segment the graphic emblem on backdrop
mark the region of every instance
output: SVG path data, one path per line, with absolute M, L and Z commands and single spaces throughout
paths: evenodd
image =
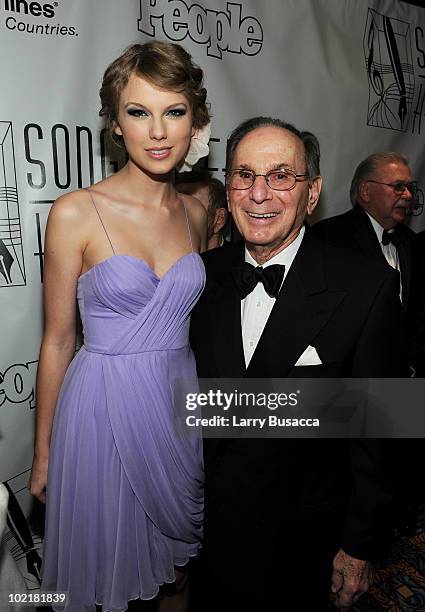
M 0 121 L 0 287 L 26 285 L 20 214 L 17 189 L 16 170 L 13 141 L 12 122 Z
M 372 9 L 368 9 L 364 38 L 363 42 L 367 74 L 369 83 L 369 100 L 367 120 L 367 125 L 405 132 L 408 126 L 415 86 L 412 52 L 410 24 L 406 22 L 380 14 Z
M 8 528 L 5 532 L 4 537 L 4 544 L 8 547 L 17 566 L 17 571 L 21 574 L 27 589 L 32 592 L 39 590 L 41 579 L 40 575 L 41 565 L 41 539 L 40 535 L 33 533 L 24 513 L 24 508 L 28 506 L 28 500 L 31 504 L 30 495 L 26 486 L 29 476 L 29 469 L 19 474 L 10 478 L 3 483 L 8 493 L 9 499 L 7 517 L 7 524 Z

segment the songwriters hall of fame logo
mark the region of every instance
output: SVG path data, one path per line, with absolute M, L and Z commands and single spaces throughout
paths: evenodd
M 368 9 L 363 45 L 369 86 L 369 102 L 367 120 L 367 125 L 399 131 L 406 132 L 408 127 L 415 95 L 415 77 L 412 53 L 411 26 L 407 22 L 386 16 L 372 9 Z M 423 99 L 420 91 L 417 103 L 423 106 Z M 418 33 L 416 28 L 415 32 L 416 44 L 418 51 Z M 417 64 L 421 66 L 419 59 Z
M 0 121 L 0 287 L 20 286 L 26 284 L 22 238 L 21 222 L 19 208 L 12 126 L 11 122 Z

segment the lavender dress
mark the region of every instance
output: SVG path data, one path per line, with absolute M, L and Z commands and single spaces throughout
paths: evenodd
M 84 344 L 68 368 L 58 399 L 50 449 L 42 589 L 69 592 L 67 611 L 92 612 L 99 603 L 104 611 L 126 611 L 129 599 L 154 599 L 161 584 L 174 581 L 174 565 L 182 566 L 197 553 L 202 530 L 203 500 L 202 448 L 200 440 L 176 436 L 173 427 L 173 380 L 180 378 L 192 379 L 196 377 L 194 358 L 188 342 L 189 316 L 204 286 L 205 274 L 201 257 L 193 251 L 177 261 L 161 279 L 142 259 L 116 254 L 99 214 L 114 255 L 81 275 L 78 285 L 78 302 L 84 329 Z

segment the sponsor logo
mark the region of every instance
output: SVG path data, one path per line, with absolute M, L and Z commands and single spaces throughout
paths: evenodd
M 425 93 L 422 83 L 415 83 L 415 65 L 418 72 L 417 77 L 425 78 L 425 57 L 423 39 L 423 29 L 419 26 L 415 28 L 408 22 L 385 15 L 369 7 L 367 16 L 363 42 L 365 65 L 369 88 L 369 97 L 367 117 L 367 125 L 402 132 L 420 133 L 423 114 Z M 416 43 L 414 51 L 412 44 L 412 32 Z
M 26 0 L 0 0 L 0 8 L 6 15 L 4 22 L 5 27 L 10 31 L 26 34 L 38 36 L 42 35 L 51 37 L 52 36 L 73 37 L 79 35 L 76 26 L 70 25 L 64 25 L 60 23 L 52 23 L 51 20 L 57 17 L 56 12 L 59 5 L 58 1 L 48 2 L 42 2 Z
M 0 288 L 13 286 L 26 285 L 21 223 L 16 176 L 16 169 L 12 123 L 7 121 L 0 121 L 0 251 Z
M 14 404 L 18 404 L 27 403 L 29 409 L 35 408 L 35 394 L 34 390 L 36 373 L 38 361 L 32 361 L 24 364 L 14 364 L 10 366 L 3 372 L 0 371 L 0 407 L 7 402 Z
M 3 0 L 2 7 L 5 11 L 13 12 L 26 15 L 30 14 L 34 17 L 38 17 L 42 16 L 48 18 L 53 18 L 55 15 L 55 6 L 57 7 L 59 3 L 50 4 L 46 3 L 42 4 L 39 2 L 23 0 Z
M 208 55 L 222 60 L 223 52 L 227 52 L 252 56 L 257 55 L 261 51 L 263 43 L 263 31 L 260 22 L 254 17 L 247 15 L 243 16 L 242 4 L 227 2 L 227 11 L 219 11 L 208 8 L 204 8 L 198 4 L 188 4 L 183 0 L 140 0 L 140 17 L 138 21 L 138 30 L 151 37 L 157 36 L 161 33 L 171 41 L 181 43 L 187 36 L 195 43 L 206 46 Z

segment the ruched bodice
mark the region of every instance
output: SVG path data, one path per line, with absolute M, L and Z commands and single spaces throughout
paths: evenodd
M 174 427 L 173 382 L 178 379 L 195 379 L 195 363 L 188 341 L 190 313 L 204 286 L 205 276 L 202 258 L 192 251 L 178 260 L 160 279 L 144 261 L 128 255 L 114 255 L 93 267 L 79 278 L 77 295 L 84 332 L 84 344 L 68 368 L 57 404 L 50 453 L 43 569 L 43 589 L 69 592 L 68 612 L 95 612 L 94 603 L 102 604 L 104 611 L 120 612 L 126 609 L 128 600 L 137 598 L 148 599 L 155 597 L 161 584 L 174 581 L 174 566 L 184 564 L 197 552 L 202 532 L 203 500 L 203 476 L 201 440 L 177 436 Z
M 144 260 L 125 255 L 114 255 L 93 267 L 79 278 L 77 294 L 84 335 L 84 344 L 87 351 L 114 355 L 181 348 L 188 343 L 189 315 L 202 290 L 204 282 L 204 272 L 201 258 L 197 253 L 191 252 L 178 260 L 160 279 Z M 105 324 L 109 326 L 105 335 Z

